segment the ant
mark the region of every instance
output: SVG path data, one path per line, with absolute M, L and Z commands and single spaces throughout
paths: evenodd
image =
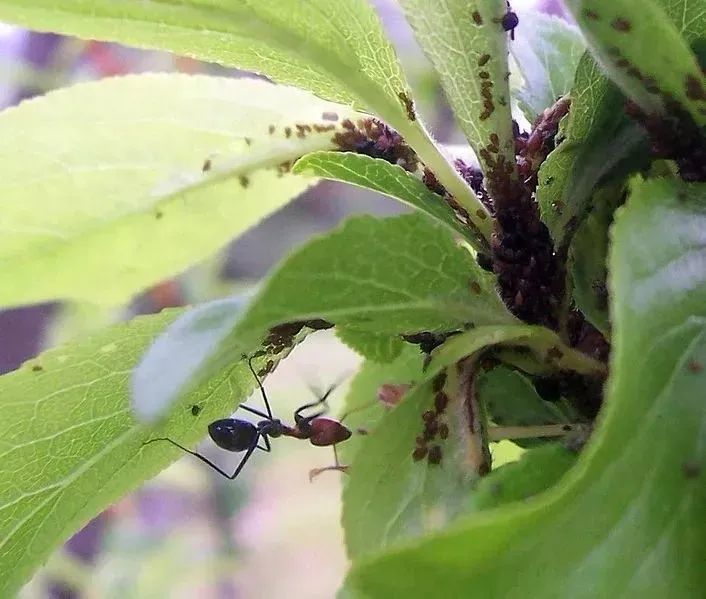
M 222 449 L 237 453 L 246 452 L 233 473 L 229 474 L 205 457 L 168 438 L 157 438 L 146 441 L 145 445 L 157 441 L 166 441 L 200 460 L 227 479 L 234 480 L 242 470 L 256 449 L 271 452 L 270 438 L 285 436 L 300 439 L 308 439 L 313 446 L 333 446 L 336 465 L 311 471 L 314 476 L 322 471 L 333 470 L 346 471 L 348 467 L 339 465 L 335 445 L 351 437 L 351 431 L 339 421 L 322 416 L 327 410 L 327 406 L 313 415 L 303 416 L 303 411 L 326 403 L 328 397 L 337 385 L 331 386 L 318 401 L 300 406 L 294 413 L 294 426 L 290 426 L 274 417 L 264 388 L 252 365 L 252 358 L 248 358 L 248 366 L 256 381 L 261 393 L 267 414 L 246 405 L 240 405 L 239 407 L 262 418 L 256 425 L 248 421 L 234 418 L 216 420 L 208 425 L 208 434 L 215 444 Z
M 510 38 L 513 42 L 515 39 L 515 29 L 519 24 L 519 18 L 517 14 L 513 11 L 511 6 L 509 0 L 506 0 L 507 10 L 501 19 L 493 21 L 500 23 L 504 31 L 510 33 Z

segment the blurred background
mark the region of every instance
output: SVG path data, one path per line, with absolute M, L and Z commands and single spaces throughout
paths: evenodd
M 340 473 L 329 472 L 309 483 L 308 470 L 334 463 L 331 450 L 283 439 L 274 442 L 272 454 L 257 453 L 235 484 L 219 477 L 195 459 L 185 458 L 98 516 L 56 553 L 21 593 L 22 598 L 199 597 L 204 599 L 250 597 L 333 598 L 347 568 L 340 524 Z M 11 371 L 42 350 L 117 321 L 172 306 L 201 302 L 241 291 L 260 279 L 282 256 L 314 234 L 331 228 L 353 213 L 394 214 L 400 205 L 382 196 L 333 183 L 321 183 L 238 239 L 221 253 L 174 280 L 164 281 L 127 305 L 110 310 L 82 304 L 45 304 L 0 312 L 0 374 Z M 31 32 L 0 24 L 0 107 L 5 108 L 26 99 L 75 82 L 139 72 L 174 71 L 240 77 L 249 75 L 167 54 Z M 322 388 L 354 372 L 360 359 L 327 333 L 316 333 L 297 349 L 265 383 L 276 412 L 286 419 L 297 406 L 312 400 L 311 387 Z M 394 0 L 373 0 L 406 69 L 420 112 L 436 138 L 445 143 L 463 143 L 431 67 L 418 48 Z M 562 16 L 561 0 L 512 0 L 513 7 L 533 8 Z M 204 442 L 201 449 L 227 467 L 229 457 Z M 345 381 L 337 390 L 331 402 L 334 414 L 345 391 Z

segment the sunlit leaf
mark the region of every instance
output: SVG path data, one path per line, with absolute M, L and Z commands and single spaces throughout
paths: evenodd
M 131 76 L 78 85 L 29 101 L 0 114 L 0 232 L 0 304 L 11 305 L 60 298 L 73 298 L 116 306 L 152 284 L 176 274 L 219 249 L 304 190 L 312 180 L 280 172 L 278 166 L 312 150 L 330 148 L 334 125 L 329 114 L 347 115 L 348 108 L 318 100 L 306 92 L 261 81 L 171 74 Z M 316 126 L 322 132 L 297 130 L 296 125 Z
M 0 377 L 0 404 L 3 414 L 0 430 L 0 475 L 3 481 L 0 498 L 0 595 L 11 598 L 35 568 L 45 561 L 50 552 L 89 520 L 120 497 L 154 475 L 179 456 L 179 451 L 165 443 L 142 446 L 148 438 L 167 435 L 189 446 L 205 435 L 206 424 L 214 419 L 227 416 L 256 384 L 245 364 L 229 364 L 204 385 L 185 397 L 177 412 L 159 428 L 150 429 L 136 422 L 130 413 L 129 375 L 147 347 L 180 313 L 171 311 L 111 327 L 93 336 L 41 354 L 18 370 Z M 194 417 L 191 405 L 198 405 L 201 411 Z

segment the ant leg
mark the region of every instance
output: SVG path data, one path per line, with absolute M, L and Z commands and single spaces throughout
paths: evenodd
M 334 451 L 335 465 L 325 467 L 317 468 L 310 470 L 309 474 L 309 478 L 310 482 L 313 482 L 313 479 L 322 473 L 327 471 L 331 471 L 335 470 L 344 473 L 348 473 L 349 466 L 340 464 L 337 453 L 336 444 L 332 445 Z
M 266 414 L 258 410 L 244 404 L 240 404 L 239 407 L 240 408 L 258 416 L 263 418 L 270 419 L 270 417 Z
M 267 434 L 263 433 L 262 432 L 261 437 L 265 446 L 266 447 L 262 447 L 258 443 L 257 448 L 269 453 L 271 451 L 271 447 L 269 439 Z
M 252 357 L 248 357 L 248 364 L 249 368 L 255 379 L 261 392 L 262 397 L 267 410 L 267 414 L 270 419 L 274 419 L 273 414 L 271 409 L 263 386 L 257 374 L 252 365 Z
M 185 452 L 197 458 L 224 477 L 230 480 L 235 479 L 253 453 L 258 447 L 258 443 L 260 435 L 259 433 L 254 442 L 247 450 L 241 461 L 238 465 L 234 473 L 230 475 L 208 459 L 195 451 L 190 450 L 178 443 L 168 438 L 157 438 L 146 441 L 143 446 L 156 441 L 166 441 L 170 443 Z
M 314 415 L 306 417 L 307 421 L 321 416 L 328 412 L 328 406 L 326 403 L 328 397 L 332 391 L 336 388 L 337 384 L 331 386 L 324 394 L 322 397 L 315 402 L 308 403 L 303 405 L 296 410 L 294 416 L 296 420 L 305 417 L 301 416 L 301 411 L 324 404 L 323 409 Z M 313 390 L 312 388 L 312 393 L 317 393 Z

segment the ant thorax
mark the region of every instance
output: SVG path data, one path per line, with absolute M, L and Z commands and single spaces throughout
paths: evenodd
M 273 438 L 278 438 L 285 434 L 291 428 L 284 425 L 280 419 L 268 419 L 266 420 L 262 420 L 258 423 L 257 428 L 258 432 L 261 434 L 267 435 Z

